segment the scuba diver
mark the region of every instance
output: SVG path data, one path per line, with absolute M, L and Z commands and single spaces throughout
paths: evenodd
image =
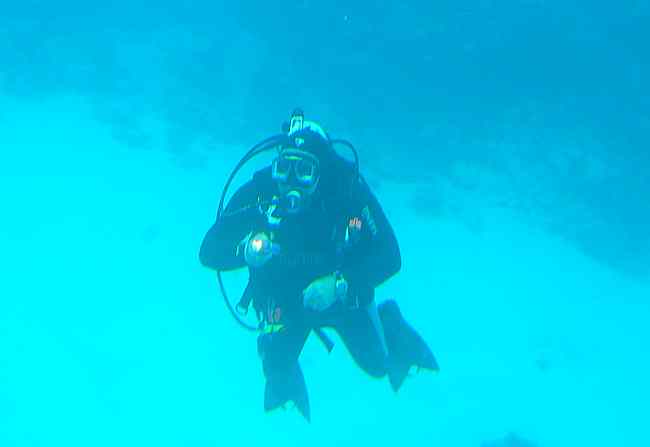
M 404 319 L 395 300 L 375 303 L 375 288 L 401 270 L 401 254 L 394 232 L 378 201 L 359 172 L 358 156 L 348 141 L 331 139 L 319 124 L 305 120 L 303 112 L 296 109 L 280 135 L 267 139 L 249 152 L 251 156 L 268 149 L 278 152 L 272 164 L 258 171 L 235 192 L 224 210 L 225 189 L 222 196 L 216 221 L 208 230 L 200 246 L 199 259 L 202 265 L 218 272 L 248 267 L 249 279 L 244 293 L 234 311 L 227 298 L 219 275 L 219 279 L 229 310 L 244 325 L 237 315 L 246 315 L 251 302 L 259 322 L 257 346 L 265 378 L 264 409 L 269 412 L 290 402 L 310 421 L 310 407 L 307 389 L 299 361 L 300 354 L 310 333 L 314 332 L 330 351 L 333 345 L 321 329 L 330 327 L 337 332 L 358 366 L 373 378 L 387 377 L 394 391 L 399 390 L 412 367 L 434 371 L 439 371 L 436 359 L 423 339 Z M 355 163 L 341 156 L 334 148 L 341 143 L 354 151 Z M 228 180 L 229 185 L 235 173 L 251 157 L 246 156 Z

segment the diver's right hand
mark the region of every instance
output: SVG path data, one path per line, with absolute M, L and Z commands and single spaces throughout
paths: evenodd
M 277 251 L 278 247 L 271 241 L 266 233 L 261 232 L 254 235 L 250 234 L 244 242 L 245 243 L 244 252 L 244 257 L 246 262 L 250 267 L 259 268 L 266 264 L 273 256 Z

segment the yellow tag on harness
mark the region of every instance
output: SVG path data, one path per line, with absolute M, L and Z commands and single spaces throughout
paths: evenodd
M 266 324 L 263 329 L 263 332 L 267 334 L 279 332 L 284 329 L 284 325 L 279 323 L 275 323 L 277 324 Z

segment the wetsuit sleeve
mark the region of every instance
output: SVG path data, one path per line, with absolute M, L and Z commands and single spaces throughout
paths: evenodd
M 243 255 L 237 253 L 237 247 L 244 237 L 256 228 L 260 228 L 262 221 L 262 216 L 257 207 L 257 199 L 258 193 L 252 180 L 240 188 L 233 196 L 219 219 L 209 229 L 202 242 L 199 253 L 199 259 L 202 265 L 213 270 L 232 270 L 246 266 Z
M 361 305 L 368 304 L 374 297 L 374 289 L 395 274 L 401 269 L 401 252 L 394 231 L 377 199 L 364 181 L 360 186 L 362 208 L 360 217 L 363 224 L 362 236 L 358 243 L 346 254 L 341 272 L 349 285 L 349 292 L 358 300 Z

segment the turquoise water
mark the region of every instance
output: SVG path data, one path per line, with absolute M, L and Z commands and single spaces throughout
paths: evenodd
M 480 2 L 320 3 L 309 1 L 279 6 L 259 2 L 132 5 L 35 2 L 5 8 L 0 21 L 0 249 L 0 446 L 156 445 L 161 446 L 247 445 L 261 443 L 288 446 L 413 444 L 479 447 L 650 445 L 646 424 L 650 298 L 650 179 L 647 35 L 650 12 L 647 2 Z M 215 214 L 221 190 L 231 169 L 250 146 L 277 131 L 296 105 L 336 136 L 352 140 L 359 149 L 363 170 L 395 228 L 403 254 L 403 270 L 378 290 L 378 300 L 395 297 L 409 320 L 429 342 L 442 367 L 440 375 L 418 374 L 395 396 L 387 382 L 369 378 L 355 366 L 339 340 L 329 356 L 316 339 L 309 338 L 301 359 L 312 404 L 312 424 L 306 424 L 296 411 L 262 412 L 263 378 L 253 335 L 240 329 L 225 310 L 214 275 L 198 263 L 198 247 Z M 226 275 L 228 290 L 235 297 L 245 281 L 244 272 Z

